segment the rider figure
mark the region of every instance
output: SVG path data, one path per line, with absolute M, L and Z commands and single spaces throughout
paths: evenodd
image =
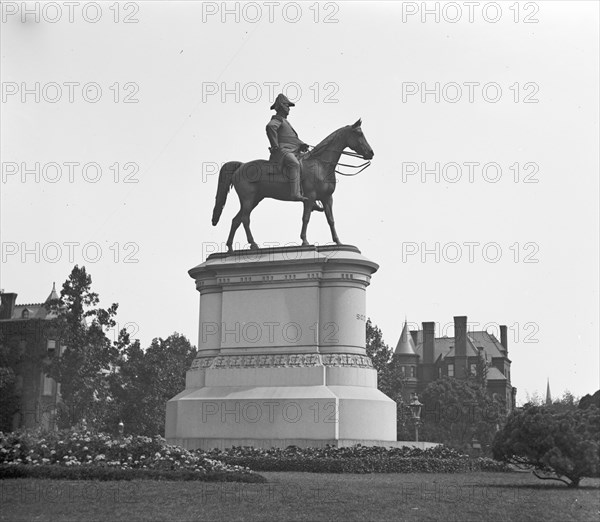
M 266 132 L 271 145 L 270 150 L 271 154 L 270 161 L 277 162 L 282 164 L 284 173 L 291 182 L 290 200 L 294 201 L 305 201 L 308 199 L 302 195 L 300 191 L 300 165 L 297 155 L 308 150 L 308 145 L 300 140 L 296 132 L 287 119 L 291 107 L 296 106 L 283 94 L 279 94 L 270 109 L 276 111 L 276 115 L 274 115 L 266 127 Z

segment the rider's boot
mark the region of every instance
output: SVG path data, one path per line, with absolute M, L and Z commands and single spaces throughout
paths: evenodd
M 303 202 L 309 199 L 301 194 L 300 185 L 300 176 L 299 167 L 292 167 L 293 171 L 293 175 L 291 184 L 290 182 L 291 190 L 290 199 L 293 201 L 301 201 Z

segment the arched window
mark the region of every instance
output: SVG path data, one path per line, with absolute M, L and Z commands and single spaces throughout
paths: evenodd
M 21 317 L 24 319 L 28 319 L 30 313 L 28 309 L 24 309 L 22 312 Z

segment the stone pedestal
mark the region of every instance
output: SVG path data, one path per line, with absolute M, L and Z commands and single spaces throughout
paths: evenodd
M 166 441 L 192 449 L 251 445 L 256 447 L 344 445 L 343 441 L 377 441 L 382 444 L 396 440 L 396 404 L 377 389 L 377 376 L 365 351 L 366 289 L 378 265 L 365 258 L 355 246 L 310 246 L 235 252 L 231 254 L 212 254 L 205 262 L 188 271 L 200 293 L 200 314 L 198 354 L 186 376 L 186 389 L 167 403 Z

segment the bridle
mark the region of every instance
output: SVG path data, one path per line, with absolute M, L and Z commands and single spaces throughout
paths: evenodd
M 363 171 L 371 165 L 371 160 L 367 160 L 364 164 L 359 165 L 355 165 L 345 164 L 337 162 L 336 165 L 342 166 L 355 169 L 361 169 L 354 173 L 345 173 L 338 170 L 334 169 L 335 173 L 345 176 L 353 176 L 357 175 Z M 367 159 L 362 155 L 354 152 L 350 152 L 342 151 L 340 154 L 363 159 Z M 315 146 L 309 145 L 310 149 L 314 149 Z M 329 164 L 334 162 L 323 162 Z

